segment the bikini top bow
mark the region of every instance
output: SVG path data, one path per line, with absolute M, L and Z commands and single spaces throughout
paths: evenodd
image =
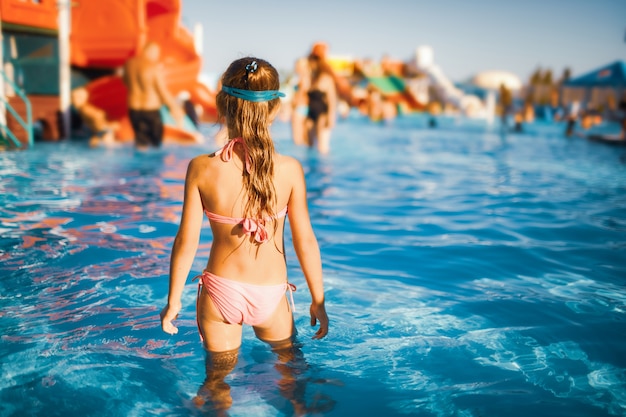
M 241 223 L 243 231 L 245 234 L 252 237 L 252 235 L 257 243 L 262 243 L 268 240 L 268 232 L 262 219 L 245 218 Z
M 251 173 L 252 169 L 252 161 L 249 152 L 248 147 L 243 138 L 234 138 L 229 141 L 222 149 L 218 150 L 215 154 L 217 156 L 221 156 L 221 159 L 226 162 L 230 161 L 232 159 L 234 146 L 238 143 L 242 145 L 244 153 L 245 166 L 246 172 Z

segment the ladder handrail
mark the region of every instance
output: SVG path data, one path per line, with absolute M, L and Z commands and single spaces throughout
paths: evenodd
M 9 78 L 1 68 L 0 73 L 5 81 L 11 86 L 13 90 L 22 100 L 25 104 L 26 110 L 26 116 L 27 120 L 25 121 L 9 103 L 5 97 L 0 97 L 0 98 L 6 107 L 20 125 L 26 130 L 28 137 L 28 143 L 29 147 L 33 147 L 33 135 L 32 112 L 30 100 L 28 98 L 21 88 L 20 88 L 11 80 Z M 13 133 L 6 127 L 9 136 L 18 147 L 21 147 L 21 143 L 17 139 Z
M 2 128 L 3 134 L 6 134 L 13 144 L 15 146 L 18 148 L 22 147 L 22 144 L 12 131 L 7 126 L 3 124 L 0 124 L 0 128 Z

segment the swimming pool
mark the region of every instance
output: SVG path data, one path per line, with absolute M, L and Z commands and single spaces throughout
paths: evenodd
M 344 416 L 620 416 L 626 414 L 626 178 L 625 149 L 562 136 L 561 126 L 530 125 L 526 134 L 506 135 L 453 118 L 430 130 L 421 118 L 405 118 L 383 126 L 354 118 L 339 123 L 334 133 L 331 155 L 324 157 L 290 144 L 288 124 L 277 123 L 273 126 L 278 149 L 301 160 L 307 175 L 311 216 L 321 246 L 331 328 L 327 339 L 313 342 L 307 314 L 309 298 L 292 249 L 287 250 L 290 280 L 299 286 L 294 298 L 302 357 L 288 365 L 287 379 L 273 354 L 246 329 L 238 365 L 228 378 L 234 403 L 229 416 L 292 416 L 292 401 L 305 403 L 313 415 Z M 198 408 L 192 400 L 205 379 L 204 356 L 195 325 L 195 283 L 187 283 L 179 334 L 171 337 L 161 332 L 157 315 L 166 298 L 169 249 L 177 229 L 185 168 L 189 158 L 216 147 L 170 147 L 141 154 L 127 147 L 105 151 L 72 142 L 38 145 L 31 151 L 0 154 L 0 275 L 0 416 L 161 416 L 214 415 L 210 405 Z M 204 232 L 194 270 L 201 271 L 210 250 L 211 235 Z

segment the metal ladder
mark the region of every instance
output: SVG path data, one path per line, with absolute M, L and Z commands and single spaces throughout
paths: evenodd
M 33 137 L 33 128 L 31 104 L 30 101 L 23 91 L 12 81 L 7 76 L 4 71 L 0 70 L 3 79 L 0 82 L 4 82 L 10 86 L 17 95 L 21 98 L 25 105 L 26 111 L 26 120 L 11 106 L 5 94 L 0 95 L 0 111 L 3 113 L 0 118 L 0 145 L 3 145 L 18 148 L 22 148 L 23 144 L 9 128 L 6 123 L 6 114 L 5 109 L 9 112 L 27 133 L 28 143 L 29 148 L 32 148 L 34 142 Z

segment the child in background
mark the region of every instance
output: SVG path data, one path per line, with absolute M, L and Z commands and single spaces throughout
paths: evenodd
M 312 228 L 307 207 L 306 186 L 302 167 L 296 159 L 276 153 L 269 128 L 280 107 L 278 71 L 266 61 L 256 58 L 242 58 L 233 62 L 222 76 L 221 89 L 216 98 L 220 120 L 225 121 L 229 139 L 226 145 L 214 154 L 198 156 L 189 163 L 185 183 L 183 210 L 179 229 L 174 242 L 171 258 L 168 303 L 161 313 L 162 330 L 175 335 L 178 330 L 172 322 L 180 312 L 183 289 L 197 251 L 204 214 L 209 218 L 214 239 L 207 265 L 200 278 L 197 306 L 197 317 L 200 335 L 207 353 L 207 378 L 203 390 L 224 410 L 232 401 L 224 377 L 234 368 L 242 338 L 242 324 L 251 325 L 259 339 L 265 341 L 279 354 L 292 347 L 295 334 L 292 291 L 296 288 L 288 282 L 284 246 L 284 222 L 289 219 L 294 247 L 312 297 L 310 309 L 311 325 L 320 324 L 313 338 L 320 339 L 327 335 L 329 322 L 325 308 L 321 258 L 318 244 Z

